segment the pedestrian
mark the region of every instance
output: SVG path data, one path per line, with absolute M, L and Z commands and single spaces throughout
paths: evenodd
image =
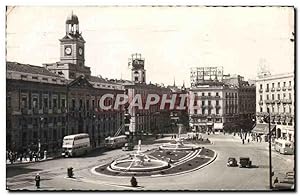
M 274 184 L 278 183 L 279 181 L 277 176 L 274 181 Z
M 244 144 L 244 139 L 242 139 L 242 144 Z
M 37 175 L 35 177 L 36 187 L 39 188 L 40 188 L 40 176 L 38 172 Z
M 22 162 L 23 157 L 23 153 L 20 153 L 19 158 L 20 156 L 20 162 Z
M 131 185 L 132 187 L 136 187 L 138 183 L 137 182 L 136 178 L 133 176 L 132 175 L 131 181 L 130 179 Z
M 30 151 L 29 154 L 29 161 L 32 162 L 33 158 L 33 152 Z
M 248 137 L 248 142 L 249 144 L 250 140 Z

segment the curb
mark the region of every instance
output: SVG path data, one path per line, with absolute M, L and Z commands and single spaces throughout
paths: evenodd
M 200 166 L 193 169 L 177 173 L 171 174 L 162 175 L 148 176 L 139 176 L 139 178 L 151 178 L 164 177 L 175 176 L 184 174 L 195 171 L 201 169 L 206 166 L 212 163 L 217 157 L 218 153 L 215 151 L 213 152 L 215 152 L 214 157 L 213 157 L 207 162 L 201 165 Z M 121 178 L 128 178 L 128 176 L 115 176 L 103 174 L 95 171 L 95 169 L 102 166 L 108 164 L 106 163 L 94 167 L 90 169 L 90 172 L 93 174 L 100 176 L 110 177 Z

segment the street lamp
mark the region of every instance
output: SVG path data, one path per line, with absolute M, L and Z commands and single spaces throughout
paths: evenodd
M 269 186 L 271 190 L 273 188 L 272 183 L 272 175 L 273 177 L 272 168 L 272 159 L 271 144 L 271 117 L 269 108 L 267 108 L 268 117 L 269 118 L 264 120 L 267 121 L 269 126 L 269 136 L 268 140 L 269 144 Z

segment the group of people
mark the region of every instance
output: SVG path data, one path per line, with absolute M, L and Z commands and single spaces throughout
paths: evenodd
M 15 162 L 20 161 L 18 162 L 28 161 L 30 162 L 35 161 L 35 162 L 40 160 L 43 156 L 40 152 L 33 151 L 29 150 L 27 152 L 15 151 L 7 150 L 6 153 L 6 160 L 10 160 L 9 161 L 12 165 Z

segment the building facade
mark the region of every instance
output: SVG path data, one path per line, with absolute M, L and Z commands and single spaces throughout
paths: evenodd
M 110 109 L 105 110 L 100 108 L 100 100 L 103 95 L 108 94 L 117 95 L 118 94 L 124 94 L 124 86 L 100 77 L 92 76 L 90 71 L 90 67 L 85 66 L 84 49 L 85 42 L 79 30 L 79 21 L 77 16 L 73 14 L 66 21 L 66 34 L 60 41 L 60 52 L 61 56 L 59 62 L 46 64 L 42 67 L 11 62 L 7 62 L 7 149 L 23 151 L 28 149 L 54 151 L 58 151 L 62 145 L 62 140 L 65 135 L 81 133 L 89 133 L 91 141 L 92 147 L 103 146 L 105 137 L 112 136 L 124 125 L 124 108 Z M 114 104 L 116 96 L 104 99 L 104 105 L 109 106 Z
M 61 147 L 62 139 L 67 132 L 67 127 L 66 123 L 67 115 L 67 90 L 66 86 L 67 82 L 65 79 L 54 74 L 42 67 L 12 62 L 7 62 L 6 95 L 7 93 L 6 107 L 7 111 L 6 115 L 7 125 L 6 133 L 7 149 L 15 150 L 38 149 L 38 143 L 40 143 L 42 148 L 50 151 L 54 151 Z
M 268 125 L 261 119 L 268 116 L 268 110 L 270 113 L 270 117 L 272 128 L 275 132 L 275 137 L 284 139 L 290 141 L 294 142 L 295 111 L 294 104 L 295 97 L 294 84 L 294 73 L 285 73 L 287 74 L 270 75 L 266 75 L 258 77 L 256 81 L 256 115 L 257 127 L 253 130 L 259 133 L 267 135 L 268 129 Z
M 193 99 L 193 105 L 198 105 L 198 108 L 189 107 L 190 127 L 195 131 L 213 131 L 217 130 L 224 131 L 239 131 L 242 129 L 245 131 L 250 131 L 253 127 L 253 120 L 255 113 L 255 86 L 248 83 L 242 76 L 236 75 L 224 75 L 222 67 L 207 67 L 203 68 L 191 69 L 191 83 L 193 84 L 189 91 L 189 95 L 190 99 Z M 195 75 L 196 71 L 197 69 L 197 78 Z

